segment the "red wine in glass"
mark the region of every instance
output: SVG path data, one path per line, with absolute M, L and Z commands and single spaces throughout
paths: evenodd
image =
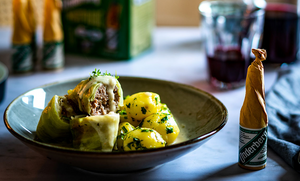
M 297 10 L 295 6 L 287 4 L 268 3 L 265 12 L 265 20 L 263 37 L 262 46 L 263 49 L 266 49 L 267 53 L 267 58 L 265 63 L 292 63 L 297 59 L 297 55 L 299 47 L 299 19 L 297 14 Z
M 219 47 L 213 52 L 215 53 L 211 56 L 207 56 L 209 72 L 210 78 L 213 85 L 215 83 L 214 82 L 218 84 L 223 83 L 228 85 L 225 86 L 232 86 L 226 88 L 231 88 L 238 87 L 245 84 L 244 83 L 246 78 L 247 73 L 247 69 L 250 64 L 250 60 L 246 60 L 246 58 L 238 47 L 234 47 L 226 48 Z

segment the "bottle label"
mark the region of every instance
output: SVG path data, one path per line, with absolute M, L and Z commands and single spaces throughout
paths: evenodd
M 247 128 L 240 126 L 239 148 L 239 163 L 242 165 L 250 167 L 259 167 L 265 165 L 267 161 L 267 127 L 260 129 L 253 129 Z
M 29 71 L 33 69 L 32 54 L 32 50 L 30 44 L 26 44 L 28 45 L 13 45 L 14 52 L 12 58 L 12 69 L 17 72 L 24 72 Z
M 63 47 L 63 43 L 56 42 L 50 43 L 52 42 L 46 43 L 44 43 L 43 52 L 43 60 L 42 62 L 43 68 L 49 69 L 53 69 L 60 68 L 64 66 L 64 56 Z

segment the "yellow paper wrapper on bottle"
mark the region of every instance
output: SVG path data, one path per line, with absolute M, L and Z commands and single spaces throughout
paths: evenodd
M 61 19 L 61 14 L 62 4 L 61 0 L 45 0 L 44 13 L 44 27 L 43 40 L 46 42 L 61 42 L 63 39 L 63 35 Z
M 13 30 L 12 43 L 15 44 L 28 44 L 32 42 L 32 38 L 36 30 L 36 24 L 35 1 L 33 0 L 13 0 Z
M 266 58 L 266 51 L 262 49 L 251 49 L 256 58 L 251 64 L 248 69 L 246 80 L 246 93 L 245 97 L 244 102 L 240 111 L 240 126 L 239 159 L 239 165 L 244 168 L 254 170 L 265 168 L 267 159 L 267 132 L 268 120 L 265 103 L 264 76 L 264 68 L 262 63 Z
M 268 120 L 265 105 L 265 101 L 264 78 L 264 69 L 262 61 L 266 59 L 266 50 L 259 50 L 255 49 L 257 50 L 252 50 L 255 52 L 256 58 L 248 68 L 246 80 L 246 94 L 244 102 L 240 112 L 241 125 L 248 128 L 262 128 L 267 126 Z

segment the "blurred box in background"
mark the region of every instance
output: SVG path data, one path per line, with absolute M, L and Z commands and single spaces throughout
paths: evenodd
M 159 26 L 179 26 L 192 27 L 196 27 L 200 25 L 200 17 L 198 9 L 199 5 L 203 0 L 157 0 L 156 3 L 156 25 Z
M 104 0 L 63 0 L 62 20 L 64 31 L 64 37 L 65 51 L 68 53 L 72 53 L 95 56 L 116 59 L 129 59 L 150 48 L 152 44 L 152 33 L 155 23 L 154 9 L 155 7 L 154 0 Z

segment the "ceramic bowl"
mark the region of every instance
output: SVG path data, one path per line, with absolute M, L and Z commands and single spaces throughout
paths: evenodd
M 6 66 L 2 63 L 0 61 L 0 104 L 3 101 L 5 93 L 5 89 L 6 81 L 8 77 L 8 70 Z
M 159 94 L 163 103 L 166 103 L 172 112 L 181 130 L 177 143 L 163 148 L 140 151 L 124 152 L 113 152 L 107 153 L 92 151 L 80 151 L 72 148 L 62 147 L 35 141 L 35 134 L 37 125 L 42 111 L 47 104 L 54 95 L 65 95 L 69 89 L 73 89 L 82 79 L 66 81 L 43 86 L 36 88 L 25 93 L 16 98 L 7 108 L 4 115 L 4 121 L 7 128 L 13 135 L 29 147 L 50 159 L 93 172 L 110 173 L 126 173 L 144 169 L 148 169 L 168 162 L 180 157 L 194 150 L 210 139 L 214 135 L 224 127 L 227 121 L 228 115 L 226 107 L 217 99 L 208 93 L 190 86 L 182 84 L 167 81 L 144 78 L 130 77 L 120 77 L 119 80 L 122 86 L 124 96 L 143 91 L 151 91 Z

